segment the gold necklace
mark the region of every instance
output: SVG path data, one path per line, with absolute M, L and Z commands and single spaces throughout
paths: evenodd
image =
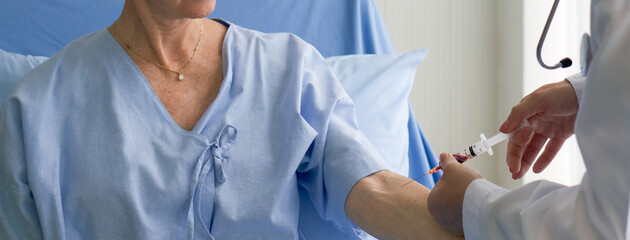
M 175 70 L 169 67 L 164 66 L 157 62 L 141 54 L 137 51 L 135 49 L 132 45 L 125 41 L 120 37 L 120 33 L 117 30 L 115 26 L 117 22 L 115 22 L 110 29 L 116 34 L 115 38 L 122 42 L 124 46 L 145 60 L 153 64 L 162 69 L 170 71 L 178 74 L 178 80 L 183 80 L 184 76 L 182 73 L 193 59 L 198 51 L 202 37 L 202 28 L 200 23 L 198 23 L 199 27 L 199 38 L 196 47 L 188 61 L 186 62 L 180 70 Z

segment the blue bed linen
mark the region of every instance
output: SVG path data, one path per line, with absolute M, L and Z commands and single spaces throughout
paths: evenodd
M 316 47 L 325 57 L 350 54 L 393 53 L 393 48 L 384 24 L 373 0 L 269 0 L 265 1 L 251 0 L 218 0 L 215 11 L 208 17 L 213 18 L 221 18 L 242 26 L 264 32 L 288 32 L 296 34 Z M 31 0 L 27 1 L 7 0 L 0 5 L 0 49 L 10 52 L 43 56 L 52 56 L 68 43 L 76 38 L 109 26 L 120 14 L 124 0 L 95 0 L 87 1 L 65 0 Z
M 222 1 L 218 0 L 216 9 L 210 17 L 226 19 L 244 27 L 264 32 L 289 32 L 297 35 L 314 46 L 326 57 L 353 54 L 389 54 L 394 53 L 385 25 L 381 18 L 377 7 L 373 0 L 317 0 L 313 1 L 279 0 L 240 0 Z
M 379 155 L 357 128 L 353 104 L 322 57 L 316 50 L 295 37 L 285 34 L 262 34 L 233 25 L 228 30 L 223 47 L 224 79 L 218 96 L 192 131 L 184 131 L 172 119 L 136 66 L 105 29 L 79 39 L 25 76 L 4 104 L 0 120 L 0 206 L 0 239 L 25 239 L 41 237 L 53 239 L 259 239 L 295 239 L 300 237 L 298 225 L 299 206 L 298 185 L 305 189 L 319 214 L 347 233 L 356 231 L 344 212 L 345 198 L 356 180 L 387 167 Z
M 51 56 L 55 54 L 70 42 L 87 34 L 107 27 L 120 16 L 124 0 L 91 0 L 87 1 L 67 0 L 1 0 L 0 5 L 0 48 L 6 51 L 28 55 L 43 56 Z

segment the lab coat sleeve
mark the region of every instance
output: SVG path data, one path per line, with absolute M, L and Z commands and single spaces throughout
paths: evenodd
M 586 83 L 586 79 L 588 78 L 580 73 L 572 75 L 566 78 L 572 85 L 577 97 L 579 103 L 581 102 L 582 96 Z
M 19 101 L 15 97 L 7 99 L 0 114 L 0 227 L 0 239 L 42 239 L 42 232 L 40 226 L 38 214 L 32 193 L 29 186 L 27 166 L 26 165 L 26 156 L 22 131 L 22 123 L 20 105 Z
M 591 187 L 589 178 L 585 176 L 581 185 L 570 187 L 546 181 L 539 181 L 528 184 L 514 190 L 508 191 L 491 183 L 484 179 L 477 179 L 470 184 L 465 193 L 463 208 L 463 220 L 466 239 L 605 239 L 611 239 L 610 236 L 615 234 L 614 227 L 607 225 L 597 217 L 605 211 L 605 207 L 597 197 Z M 607 231 L 613 234 L 605 236 L 600 234 Z

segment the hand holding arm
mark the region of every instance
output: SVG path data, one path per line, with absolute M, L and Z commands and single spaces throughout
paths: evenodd
M 463 234 L 462 208 L 465 194 L 467 188 L 473 180 L 483 177 L 479 173 L 461 164 L 451 155 L 443 152 L 440 156 L 440 165 L 444 173 L 429 195 L 427 202 L 429 211 L 436 219 L 440 225 L 448 229 L 452 232 L 459 235 Z

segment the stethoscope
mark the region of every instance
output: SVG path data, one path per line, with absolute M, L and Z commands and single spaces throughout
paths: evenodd
M 559 0 L 555 0 L 538 43 L 536 55 L 539 63 L 543 68 L 551 70 L 559 68 L 566 68 L 572 66 L 572 60 L 568 57 L 561 60 L 553 66 L 546 65 L 543 61 L 541 55 L 542 47 L 547 34 L 554 15 L 559 4 Z M 581 67 L 582 75 L 586 76 L 591 58 L 590 37 L 589 35 L 585 33 L 582 38 L 581 45 Z

